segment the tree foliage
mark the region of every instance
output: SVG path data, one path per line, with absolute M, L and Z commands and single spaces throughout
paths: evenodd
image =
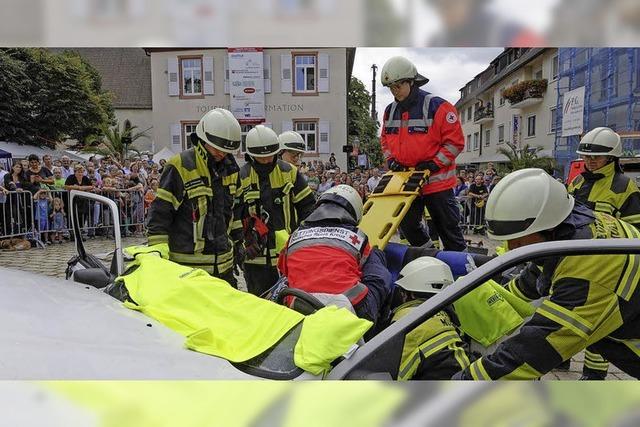
M 140 155 L 140 151 L 130 144 L 143 137 L 147 137 L 146 131 L 136 131 L 137 126 L 129 126 L 127 120 L 122 126 L 118 123 L 111 127 L 105 125 L 101 126 L 99 134 L 89 137 L 89 145 L 85 147 L 83 151 L 95 153 L 105 156 L 111 156 L 121 161 L 126 157 L 125 152 L 132 151 Z
M 352 144 L 355 137 L 359 139 L 361 152 L 368 155 L 372 165 L 379 165 L 383 163 L 383 155 L 378 136 L 378 125 L 376 121 L 371 118 L 370 111 L 371 96 L 362 82 L 352 75 L 349 87 L 347 104 L 348 112 L 348 120 L 347 124 L 348 136 L 348 143 Z
M 555 159 L 547 157 L 539 157 L 538 154 L 543 150 L 543 146 L 531 147 L 527 144 L 520 149 L 510 143 L 506 143 L 507 147 L 499 147 L 497 152 L 504 155 L 508 158 L 508 162 L 505 166 L 507 173 L 526 168 L 540 168 L 552 175 L 556 167 Z
M 0 140 L 36 145 L 52 146 L 67 139 L 75 139 L 82 145 L 90 135 L 95 135 L 106 125 L 113 123 L 114 117 L 111 93 L 102 90 L 100 74 L 77 53 L 66 51 L 60 54 L 53 54 L 45 49 L 25 48 L 0 49 Z

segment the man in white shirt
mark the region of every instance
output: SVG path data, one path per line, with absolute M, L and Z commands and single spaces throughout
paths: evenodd
M 368 190 L 369 188 L 369 193 L 372 193 L 377 186 L 381 179 L 379 169 L 375 167 L 372 171 L 372 176 L 368 179 L 367 184 Z

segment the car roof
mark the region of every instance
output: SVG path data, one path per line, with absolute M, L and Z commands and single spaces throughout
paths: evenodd
M 122 379 L 135 380 L 168 379 L 256 379 L 237 369 L 226 360 L 188 350 L 184 346 L 184 337 L 143 314 L 124 307 L 122 303 L 99 290 L 86 285 L 25 272 L 0 268 L 0 362 L 0 380 L 45 380 Z

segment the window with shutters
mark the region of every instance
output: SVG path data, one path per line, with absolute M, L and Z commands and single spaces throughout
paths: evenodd
M 189 98 L 194 97 L 203 97 L 203 71 L 202 56 L 196 57 L 179 57 L 180 83 L 180 98 L 187 97 Z
M 293 83 L 294 93 L 299 94 L 315 94 L 318 92 L 317 83 L 318 72 L 317 62 L 317 53 L 292 53 L 293 65 Z
M 499 101 L 499 106 L 503 106 L 505 103 L 505 99 L 503 95 L 503 93 L 505 89 L 505 87 L 504 87 L 500 89 L 499 94 L 500 92 Z
M 535 137 L 536 133 L 536 115 L 532 115 L 527 118 L 527 137 Z
M 475 132 L 474 134 L 473 143 L 473 149 L 474 151 L 479 149 L 480 145 L 479 138 L 479 132 Z
M 188 149 L 192 147 L 191 136 L 190 138 L 191 133 L 195 132 L 198 121 L 194 121 L 192 122 L 181 122 L 182 132 L 182 149 L 184 150 Z
M 550 118 L 549 133 L 555 133 L 556 129 L 556 123 L 558 119 L 558 108 L 554 107 L 549 110 L 551 111 Z
M 466 136 L 466 150 L 467 152 L 471 151 L 471 136 L 470 134 Z
M 318 150 L 317 142 L 318 138 L 318 120 L 295 120 L 294 123 L 294 130 L 300 134 L 304 140 L 306 145 L 306 151 L 316 153 Z M 321 134 L 320 137 L 325 139 L 325 141 L 328 140 L 328 135 Z
M 484 143 L 485 147 L 488 146 L 490 146 L 491 142 L 491 131 L 492 130 L 489 129 L 485 130 L 485 139 Z
M 505 132 L 505 128 L 504 124 L 502 124 L 498 126 L 498 144 L 500 144 L 504 142 Z
M 246 141 L 247 135 L 251 129 L 252 129 L 256 126 L 253 124 L 241 124 L 241 147 L 240 149 L 243 154 L 246 152 Z

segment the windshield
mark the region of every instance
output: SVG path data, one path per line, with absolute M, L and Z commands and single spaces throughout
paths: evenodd
M 303 373 L 303 370 L 297 367 L 294 362 L 294 350 L 302 329 L 302 322 L 301 322 L 289 331 L 271 348 L 259 355 L 245 362 L 232 364 L 238 369 L 248 374 L 268 379 L 285 380 L 289 380 L 295 378 Z

